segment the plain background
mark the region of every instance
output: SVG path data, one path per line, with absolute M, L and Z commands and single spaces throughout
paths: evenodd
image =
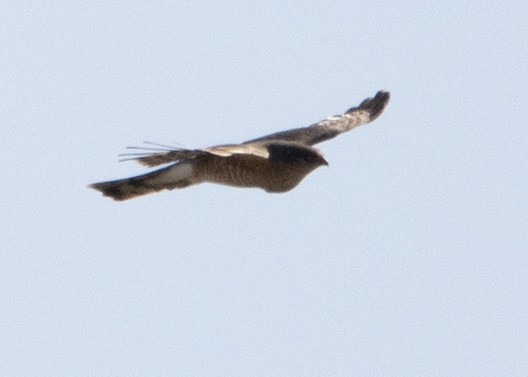
M 252 1 L 1 1 L 0 5 L 0 243 L 0 376 L 528 376 L 528 131 L 528 3 L 521 1 L 399 1 Z M 131 162 L 117 163 L 117 154 L 145 140 L 196 147 L 242 141 L 284 129 L 305 126 L 354 106 L 381 88 L 393 94 L 389 107 L 377 121 L 320 145 L 331 165 L 311 173 L 297 189 L 282 195 L 206 184 L 117 204 L 86 187 L 89 183 L 143 173 L 146 169 Z

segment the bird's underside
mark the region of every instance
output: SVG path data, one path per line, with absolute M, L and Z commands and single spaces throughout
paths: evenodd
M 295 187 L 305 176 L 318 167 L 327 163 L 320 151 L 312 146 L 374 120 L 382 113 L 389 101 L 390 93 L 380 90 L 373 98 L 366 99 L 358 106 L 350 109 L 342 115 L 334 116 L 307 127 L 283 131 L 238 144 L 221 145 L 203 149 L 183 149 L 149 143 L 154 147 L 137 148 L 133 147 L 129 149 L 143 149 L 142 153 L 131 153 L 124 155 L 126 160 L 134 160 L 148 167 L 152 167 L 170 163 L 169 166 L 135 177 L 92 184 L 90 187 L 100 191 L 105 195 L 120 201 L 159 191 L 185 187 L 204 182 L 210 182 L 239 187 L 259 187 L 268 192 L 286 192 Z

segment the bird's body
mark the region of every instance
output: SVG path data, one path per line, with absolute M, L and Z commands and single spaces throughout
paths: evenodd
M 318 166 L 318 164 L 288 162 L 282 161 L 271 161 L 257 156 L 237 155 L 226 157 L 221 157 L 212 155 L 208 155 L 196 160 L 196 166 L 197 176 L 201 178 L 200 182 L 210 182 L 232 186 L 241 187 L 259 187 L 268 192 L 283 192 L 288 191 L 295 187 L 307 174 Z M 322 158 L 320 164 L 324 164 Z M 314 157 L 317 156 L 314 151 Z
M 379 116 L 387 104 L 390 96 L 388 92 L 379 91 L 374 98 L 365 99 L 358 107 L 352 108 L 342 115 L 329 118 L 308 127 L 284 131 L 248 141 L 242 144 L 224 145 L 199 150 L 172 149 L 136 155 L 133 159 L 149 167 L 170 163 L 174 164 L 140 176 L 118 180 L 92 184 L 91 187 L 116 200 L 124 200 L 166 189 L 182 188 L 205 182 L 209 182 L 239 187 L 257 187 L 269 192 L 285 192 L 294 188 L 307 175 L 318 167 L 327 164 L 320 151 L 311 145 L 327 140 L 373 120 Z

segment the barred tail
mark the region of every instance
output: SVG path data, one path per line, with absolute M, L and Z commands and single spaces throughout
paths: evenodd
M 125 179 L 96 183 L 89 185 L 89 187 L 102 192 L 104 196 L 110 197 L 117 201 L 121 201 L 156 192 L 163 190 L 171 190 L 175 188 L 183 188 L 193 184 L 198 183 L 193 178 L 193 172 L 194 162 L 182 162 L 142 175 Z

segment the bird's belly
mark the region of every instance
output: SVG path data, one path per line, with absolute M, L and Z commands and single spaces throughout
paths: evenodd
M 307 172 L 301 172 L 286 167 L 276 166 L 271 164 L 266 160 L 261 158 L 257 158 L 251 161 L 231 159 L 230 163 L 226 163 L 225 159 L 218 164 L 208 164 L 208 171 L 204 175 L 204 181 L 220 184 L 238 187 L 256 187 L 261 188 L 268 192 L 273 192 L 277 193 L 289 191 L 293 188 L 306 176 Z

